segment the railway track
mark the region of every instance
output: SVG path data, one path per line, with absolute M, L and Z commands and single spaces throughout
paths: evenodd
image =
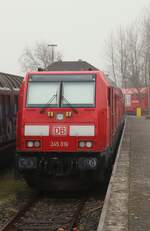
M 90 203 L 89 200 L 90 196 L 83 197 L 83 196 L 63 198 L 62 197 L 56 198 L 44 196 L 36 198 L 29 203 L 12 218 L 1 230 L 2 231 L 30 231 L 34 230 L 47 231 L 74 231 L 79 230 L 78 228 L 82 214 L 82 213 L 85 209 L 87 203 Z M 91 203 L 90 205 L 91 212 L 93 209 L 93 207 Z M 101 208 L 102 206 L 102 202 L 100 206 Z M 96 205 L 95 204 L 97 210 L 97 203 Z
M 0 148 L 0 152 L 1 156 L 0 161 L 0 169 L 4 169 L 4 168 L 9 166 L 14 160 L 15 154 L 15 141 L 12 141 L 4 145 L 1 145 Z
M 0 147 L 0 152 L 6 149 L 8 149 L 14 147 L 15 147 L 15 141 L 13 141 L 8 143 L 4 145 L 2 145 Z

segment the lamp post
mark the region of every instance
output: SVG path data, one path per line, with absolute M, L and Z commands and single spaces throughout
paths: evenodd
M 127 87 L 128 79 L 124 78 L 123 81 L 124 87 L 126 90 Z
M 48 47 L 51 47 L 52 61 L 53 63 L 55 58 L 54 48 L 57 47 L 57 44 L 48 44 Z

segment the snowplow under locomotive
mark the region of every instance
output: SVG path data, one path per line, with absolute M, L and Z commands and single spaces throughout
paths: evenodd
M 113 157 L 113 153 L 124 121 L 124 100 L 121 90 L 112 84 L 101 71 L 67 71 L 59 72 L 37 72 L 27 73 L 22 85 L 19 98 L 19 107 L 17 123 L 17 144 L 16 165 L 18 170 L 24 177 L 30 186 L 41 188 L 46 188 L 53 177 L 72 176 L 79 178 L 83 173 L 87 178 L 88 176 L 94 181 L 99 181 L 104 179 L 111 165 Z

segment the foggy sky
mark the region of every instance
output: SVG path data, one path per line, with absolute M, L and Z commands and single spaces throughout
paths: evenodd
M 137 18 L 142 11 L 149 6 L 150 8 L 150 0 L 11 0 L 0 0 L 0 68 L 0 72 L 12 73 L 13 74 L 22 74 L 18 60 L 23 51 L 26 46 L 33 46 L 38 41 L 45 41 L 48 43 L 55 43 L 59 45 L 57 49 L 62 52 L 64 60 L 76 60 L 81 59 L 89 62 L 99 68 L 105 69 L 106 64 L 105 49 L 105 42 L 108 38 L 112 30 L 117 30 L 120 25 L 124 26 L 128 25 Z

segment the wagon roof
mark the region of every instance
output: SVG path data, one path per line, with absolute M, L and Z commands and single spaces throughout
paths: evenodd
M 23 77 L 15 75 L 5 73 L 1 72 L 0 73 L 0 88 L 8 88 L 10 89 L 15 88 L 19 88 L 22 82 L 23 78 Z

